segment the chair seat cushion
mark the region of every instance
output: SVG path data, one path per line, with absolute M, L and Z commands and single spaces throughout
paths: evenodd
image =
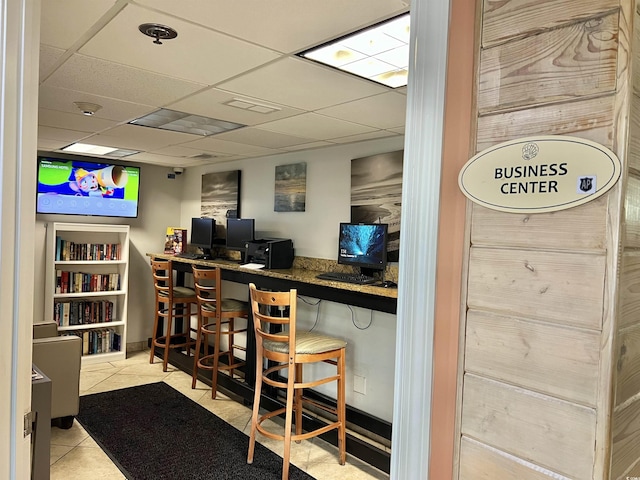
M 248 311 L 248 304 L 249 303 L 234 299 L 226 298 L 222 300 L 222 312 L 243 311 L 241 310 Z M 203 310 L 211 312 L 216 312 L 216 305 L 213 303 L 206 303 L 202 305 Z
M 195 297 L 196 294 L 194 290 L 190 288 L 178 286 L 173 288 L 173 296 L 176 298 L 181 297 Z M 161 291 L 160 294 L 162 296 L 167 296 L 167 295 L 166 291 Z
M 338 338 L 332 337 L 311 332 L 298 332 L 296 336 L 296 354 L 313 354 L 326 352 L 346 347 L 346 341 Z M 263 345 L 264 349 L 280 353 L 288 353 L 289 349 L 288 343 L 271 341 L 265 339 Z M 278 336 L 287 336 L 287 333 L 279 333 Z

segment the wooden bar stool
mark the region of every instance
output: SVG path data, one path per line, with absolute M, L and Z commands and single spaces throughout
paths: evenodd
M 221 270 L 217 268 L 200 268 L 193 264 L 192 268 L 198 307 L 198 324 L 196 338 L 195 354 L 192 377 L 192 388 L 195 388 L 199 368 L 212 371 L 212 398 L 216 399 L 218 371 L 227 371 L 233 379 L 234 370 L 245 365 L 245 361 L 237 360 L 233 351 L 238 350 L 246 351 L 246 347 L 234 344 L 234 335 L 248 331 L 246 327 L 236 329 L 234 319 L 239 318 L 248 318 L 248 312 L 249 308 L 247 302 L 229 298 L 222 298 L 222 289 Z M 228 339 L 227 350 L 221 351 L 221 338 L 224 334 Z M 214 336 L 214 352 L 209 354 L 209 335 Z M 227 356 L 227 364 L 220 363 L 220 356 Z M 204 355 L 200 357 L 202 349 Z
M 150 363 L 154 362 L 155 346 L 164 349 L 163 360 L 163 371 L 167 371 L 169 350 L 173 348 L 186 348 L 187 355 L 190 355 L 190 350 L 194 343 L 191 334 L 192 330 L 191 325 L 192 305 L 197 305 L 196 293 L 193 289 L 179 286 L 174 286 L 172 264 L 171 260 L 159 260 L 151 258 L 151 264 L 154 283 L 156 307 L 150 355 Z M 182 319 L 183 331 L 171 333 L 174 319 Z M 160 323 L 164 322 L 164 335 L 157 337 Z
M 256 343 L 256 380 L 247 463 L 252 463 L 254 454 L 256 431 L 269 438 L 283 440 L 284 448 L 282 480 L 288 479 L 291 440 L 298 441 L 313 437 L 334 429 L 338 429 L 339 464 L 344 465 L 346 460 L 345 354 L 347 345 L 344 340 L 310 332 L 296 332 L 296 312 L 297 290 L 293 289 L 288 292 L 273 292 L 257 290 L 252 282 L 249 287 Z M 286 406 L 259 417 L 262 383 L 286 390 Z M 327 421 L 327 424 L 315 430 L 302 433 L 302 415 L 304 402 L 335 415 L 336 421 Z M 337 383 L 337 395 L 336 408 L 303 397 L 303 390 L 333 381 Z M 318 362 L 324 362 L 337 366 L 336 374 L 310 381 L 303 381 L 303 365 Z M 263 421 L 285 413 L 285 423 L 283 435 L 267 431 L 262 425 Z M 279 325 L 284 329 L 278 333 L 269 333 L 269 325 Z M 274 366 L 264 369 L 265 360 L 276 362 Z M 272 316 L 274 306 L 282 316 Z M 295 434 L 292 434 L 292 422 L 295 413 Z M 276 375 L 284 371 L 288 374 L 286 379 Z

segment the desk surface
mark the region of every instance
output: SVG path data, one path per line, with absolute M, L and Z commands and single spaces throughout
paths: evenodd
M 177 262 L 207 266 L 216 266 L 228 271 L 235 271 L 264 277 L 284 280 L 297 283 L 328 287 L 339 290 L 365 294 L 392 299 L 397 299 L 397 288 L 388 288 L 372 285 L 363 285 L 319 279 L 315 277 L 322 272 L 318 270 L 305 269 L 301 268 L 281 269 L 250 269 L 242 267 L 238 262 L 218 259 L 211 260 L 191 259 L 179 257 L 170 254 L 158 253 L 147 253 L 147 256 L 152 257 L 172 260 Z

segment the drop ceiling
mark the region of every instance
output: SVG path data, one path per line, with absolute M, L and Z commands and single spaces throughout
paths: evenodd
M 194 166 L 284 153 L 404 134 L 406 88 L 392 89 L 295 56 L 298 52 L 408 11 L 410 2 L 397 0 L 187 0 L 47 0 L 42 2 L 41 29 L 38 150 L 57 151 L 71 143 L 78 142 L 140 151 L 125 160 L 164 166 Z M 160 107 L 247 125 L 236 130 L 205 137 L 187 133 L 154 129 L 127 123 Z M 153 39 L 139 32 L 139 24 L 154 23 L 170 26 L 178 32 L 177 38 L 154 45 Z M 73 102 L 89 102 L 103 106 L 92 116 L 84 116 Z

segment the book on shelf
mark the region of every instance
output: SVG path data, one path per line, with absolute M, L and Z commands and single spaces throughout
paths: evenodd
M 164 251 L 165 254 L 178 254 L 186 252 L 187 242 L 187 229 L 180 227 L 167 227 Z
M 115 321 L 114 314 L 114 302 L 109 300 L 85 301 L 79 300 L 77 301 L 58 301 L 54 302 L 54 320 L 59 326 L 63 327 L 79 325 L 84 325 L 100 323 L 107 323 Z
M 65 240 L 58 235 L 56 238 L 56 248 L 55 257 L 56 261 L 92 261 L 117 260 L 121 260 L 121 244 L 117 243 L 102 244 L 82 243 L 78 243 Z
M 56 270 L 56 293 L 59 294 L 73 293 L 111 291 L 117 291 L 121 289 L 120 280 L 120 273 L 115 273 L 97 274 Z
M 100 328 L 102 329 L 84 330 L 78 330 L 68 333 L 77 336 L 82 339 L 82 356 L 121 351 L 121 334 L 114 328 Z

